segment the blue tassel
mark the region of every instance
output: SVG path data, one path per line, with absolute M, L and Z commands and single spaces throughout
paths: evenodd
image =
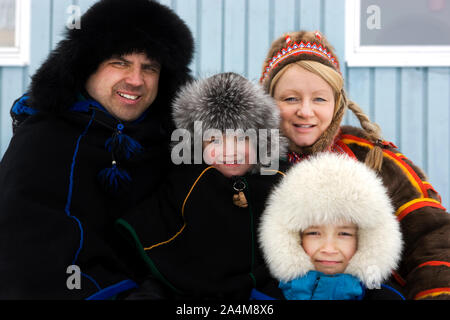
M 112 161 L 112 168 L 105 168 L 99 172 L 98 177 L 103 186 L 107 191 L 114 192 L 118 191 L 129 184 L 131 180 L 131 178 L 128 173 L 124 170 L 117 167 L 116 161 Z
M 114 151 L 114 155 L 119 157 L 123 156 L 126 159 L 130 159 L 133 155 L 141 153 L 144 150 L 140 143 L 133 139 L 129 136 L 122 133 L 123 125 L 119 123 L 118 127 L 118 131 L 110 138 L 105 142 L 105 147 L 108 152 Z

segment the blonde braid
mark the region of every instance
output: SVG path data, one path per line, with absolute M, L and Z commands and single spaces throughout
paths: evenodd
M 360 123 L 362 128 L 366 131 L 368 140 L 369 140 L 375 144 L 373 148 L 369 152 L 366 156 L 365 160 L 365 164 L 377 171 L 378 173 L 381 169 L 383 161 L 383 152 L 381 148 L 378 144 L 381 140 L 381 129 L 377 123 L 371 122 L 369 118 L 359 106 L 354 102 L 349 100 L 347 105 L 349 109 L 353 112 L 358 119 Z

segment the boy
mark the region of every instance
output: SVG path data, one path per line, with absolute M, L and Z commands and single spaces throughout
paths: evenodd
M 363 298 L 370 299 L 398 299 L 403 297 L 398 291 L 384 284 L 396 267 L 400 257 L 402 242 L 401 233 L 390 202 L 380 178 L 364 164 L 345 156 L 332 153 L 321 153 L 294 166 L 287 174 L 280 185 L 275 188 L 268 199 L 268 204 L 261 218 L 259 240 L 265 259 L 272 274 L 279 282 L 279 286 L 287 300 L 359 300 Z
M 223 73 L 192 83 L 181 89 L 173 104 L 173 114 L 177 130 L 172 135 L 184 138 L 173 146 L 172 158 L 175 163 L 180 163 L 180 157 L 186 163 L 175 168 L 163 186 L 137 209 L 118 221 L 118 225 L 123 234 L 130 239 L 153 276 L 157 277 L 169 290 L 167 297 L 202 299 L 249 299 L 252 288 L 263 287 L 270 277 L 256 243 L 256 232 L 260 215 L 271 187 L 279 178 L 281 174 L 277 169 L 278 157 L 286 148 L 283 138 L 278 137 L 279 111 L 273 100 L 258 87 L 236 73 Z M 140 299 L 151 298 L 144 292 L 137 292 L 136 297 Z M 271 169 L 265 168 L 262 160 L 270 160 Z M 199 153 L 204 161 L 197 163 Z

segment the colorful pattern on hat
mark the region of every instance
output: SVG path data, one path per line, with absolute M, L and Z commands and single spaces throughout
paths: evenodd
M 337 59 L 324 47 L 322 45 L 315 42 L 307 42 L 306 44 L 302 41 L 299 43 L 296 42 L 292 43 L 289 38 L 287 47 L 278 52 L 270 61 L 260 79 L 260 83 L 268 76 L 269 72 L 281 62 L 291 56 L 303 54 L 308 54 L 317 56 L 323 58 L 327 60 L 335 66 L 336 70 L 340 72 L 339 64 Z

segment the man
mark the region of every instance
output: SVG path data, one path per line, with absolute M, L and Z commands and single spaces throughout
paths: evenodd
M 16 102 L 12 109 L 14 135 L 0 165 L 0 299 L 105 299 L 122 296 L 137 286 L 139 276 L 143 275 L 128 247 L 119 240 L 114 227 L 114 222 L 156 188 L 162 180 L 170 164 L 169 143 L 171 131 L 170 102 L 178 87 L 190 79 L 189 64 L 192 58 L 193 40 L 189 29 L 179 17 L 168 8 L 150 0 L 100 0 L 81 17 L 81 28 L 67 31 L 66 35 L 32 78 L 29 92 Z

